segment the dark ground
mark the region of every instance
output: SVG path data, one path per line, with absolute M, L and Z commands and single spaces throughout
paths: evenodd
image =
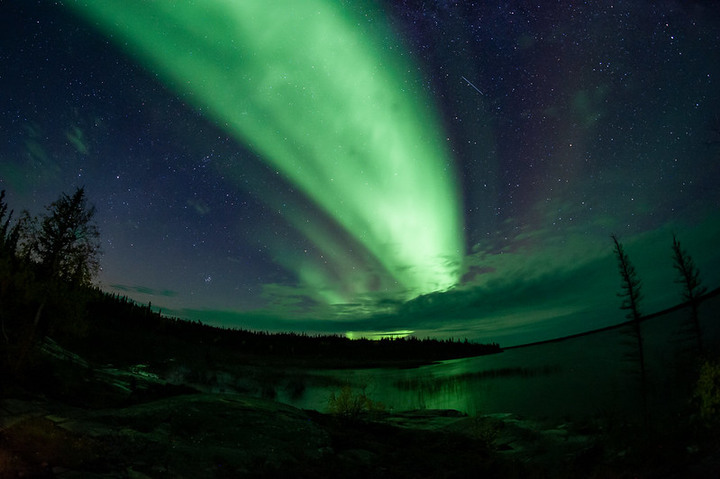
M 698 436 L 696 430 L 680 425 L 668 431 L 648 431 L 638 426 L 595 417 L 584 423 L 543 424 L 511 415 L 470 417 L 453 410 L 385 411 L 380 407 L 368 407 L 356 412 L 340 407 L 340 415 L 301 410 L 271 400 L 234 394 L 205 394 L 185 385 L 172 385 L 138 371 L 93 369 L 71 354 L 62 360 L 56 351 L 38 362 L 32 382 L 24 384 L 6 383 L 0 408 L 0 477 L 114 478 L 339 477 L 459 478 L 464 477 L 580 477 L 717 478 L 720 470 L 717 435 Z

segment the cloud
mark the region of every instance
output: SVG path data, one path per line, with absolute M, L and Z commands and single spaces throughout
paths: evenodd
M 567 318 L 561 322 L 574 333 L 618 322 L 623 319 L 614 303 L 617 283 L 611 244 L 587 244 L 579 238 L 570 237 L 550 247 L 555 240 L 539 233 L 533 242 L 509 249 L 512 253 L 501 251 L 488 252 L 480 248 L 466 259 L 468 265 L 465 283 L 449 291 L 429 293 L 404 302 L 396 295 L 377 292 L 357 296 L 355 302 L 328 304 L 320 299 L 313 288 L 287 284 L 264 284 L 262 296 L 266 303 L 262 311 L 224 311 L 186 310 L 180 314 L 205 322 L 210 321 L 223 326 L 280 331 L 310 331 L 344 334 L 349 331 L 380 332 L 407 330 L 415 331 L 418 336 L 455 337 L 493 341 L 500 337 L 510 338 L 530 332 L 544 336 L 563 334 L 554 327 L 559 318 Z M 614 314 L 596 314 L 610 309 Z M 573 325 L 569 318 L 574 316 L 578 323 Z
M 77 151 L 83 155 L 87 155 L 89 152 L 89 150 L 85 140 L 83 131 L 76 126 L 74 126 L 65 132 L 66 139 L 72 144 Z
M 416 337 L 465 338 L 482 342 L 497 342 L 504 346 L 549 339 L 621 323 L 625 320 L 619 299 L 620 281 L 610 238 L 582 235 L 580 230 L 562 238 L 546 228 L 524 233 L 520 243 L 508 248 L 479 247 L 466 258 L 468 276 L 467 281 L 448 291 L 425 294 L 408 301 L 379 292 L 358 296 L 357 301 L 330 305 L 315 299 L 313 288 L 284 284 L 269 284 L 262 288 L 267 307 L 255 311 L 187 309 L 176 312 L 177 316 L 221 326 L 274 331 L 305 331 L 310 333 L 339 334 L 361 331 L 363 336 L 399 331 L 413 331 Z M 720 255 L 714 243 L 720 235 L 720 215 L 715 214 L 697 225 L 670 223 L 652 230 L 620 237 L 643 282 L 645 296 L 641 310 L 647 314 L 675 305 L 680 298 L 674 279 L 670 249 L 673 230 L 695 260 L 708 287 L 713 288 L 720 284 Z
M 261 295 L 266 302 L 268 311 L 278 314 L 282 314 L 288 317 L 300 317 L 305 316 L 312 312 L 318 312 L 316 311 L 324 305 L 313 298 L 313 293 L 310 289 L 293 285 L 273 284 L 263 284 Z
M 204 216 L 210 213 L 211 209 L 208 205 L 200 200 L 196 199 L 187 199 L 187 205 L 193 208 L 196 213 L 201 216 Z

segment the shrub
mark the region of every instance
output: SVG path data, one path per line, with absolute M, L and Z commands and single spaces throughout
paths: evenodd
M 367 395 L 364 388 L 356 392 L 348 385 L 344 385 L 338 393 L 332 392 L 328 401 L 328 412 L 334 416 L 344 419 L 357 419 L 362 415 L 366 413 L 379 412 L 385 409 L 381 403 L 372 400 Z
M 695 396 L 699 403 L 700 416 L 707 425 L 711 426 L 720 422 L 720 363 L 716 362 L 706 361 L 701 368 L 698 381 L 696 385 Z

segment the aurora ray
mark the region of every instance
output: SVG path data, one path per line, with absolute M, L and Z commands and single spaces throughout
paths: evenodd
M 117 0 L 104 2 L 68 3 L 77 13 L 96 24 L 177 91 L 200 107 L 209 109 L 215 121 L 259 153 L 364 245 L 409 296 L 450 288 L 458 279 L 464 249 L 456 181 L 431 104 L 420 90 L 417 70 L 403 54 L 386 47 L 389 27 L 378 27 L 382 15 L 363 4 L 374 23 L 372 32 L 361 27 L 367 18 L 341 8 L 337 2 L 318 0 L 268 2 L 260 0 L 237 2 L 210 0 L 201 3 L 149 2 L 138 0 Z

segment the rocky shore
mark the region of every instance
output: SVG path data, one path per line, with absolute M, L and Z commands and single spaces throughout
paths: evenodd
M 5 382 L 0 401 L 0 478 L 36 477 L 57 478 L 205 478 L 268 477 L 319 478 L 388 477 L 413 478 L 637 477 L 690 478 L 718 477 L 720 455 L 709 450 L 709 444 L 696 444 L 677 434 L 638 436 L 643 432 L 605 418 L 590 418 L 584 423 L 561 423 L 523 418 L 511 413 L 471 416 L 452 410 L 395 411 L 373 406 L 344 415 L 342 407 L 326 412 L 299 409 L 269 398 L 201 390 L 188 384 L 169 382 L 139 366 L 128 368 L 98 367 L 49 342 L 28 384 Z
M 303 411 L 274 401 L 237 395 L 196 393 L 177 395 L 123 407 L 92 409 L 81 408 L 46 399 L 6 399 L 0 403 L 0 469 L 3 477 L 121 478 L 172 477 L 203 478 L 232 477 L 369 477 L 470 477 L 482 472 L 485 477 L 516 477 L 531 456 L 536 460 L 541 449 L 548 457 L 557 454 L 566 456 L 592 450 L 591 439 L 578 437 L 570 438 L 567 430 L 536 432 L 512 416 L 480 419 L 466 416 L 456 411 L 429 410 L 392 413 L 381 412 L 362 418 L 344 419 L 312 411 Z

